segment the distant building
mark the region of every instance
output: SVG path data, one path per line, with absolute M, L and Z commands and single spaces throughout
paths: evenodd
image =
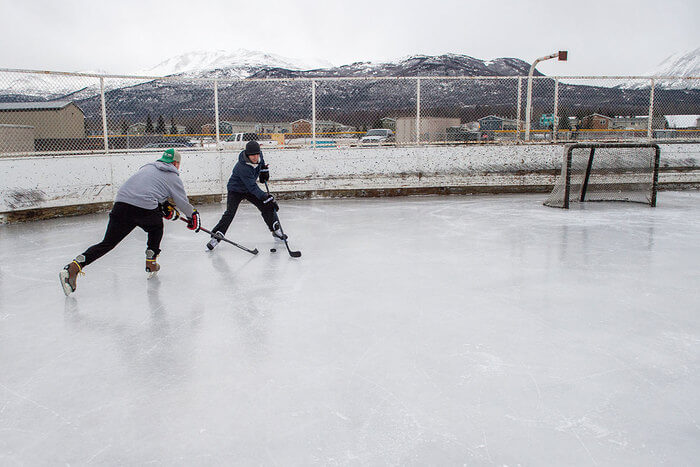
M 610 122 L 610 129 L 619 129 L 642 130 L 647 130 L 648 126 L 648 116 L 630 116 L 626 117 L 622 116 L 615 116 Z
M 0 153 L 31 152 L 35 151 L 34 132 L 34 127 L 27 125 L 22 125 L 0 124 Z
M 642 116 L 617 116 L 611 119 L 609 128 L 614 129 L 641 130 L 648 130 L 648 115 L 644 115 Z M 652 128 L 657 129 L 664 129 L 668 127 L 668 124 L 666 116 L 660 115 L 655 115 L 652 119 Z
M 611 128 L 612 118 L 601 114 L 593 113 L 595 114 L 588 115 L 583 118 L 581 122 L 581 128 L 586 129 L 607 129 Z
M 21 125 L 34 127 L 34 138 L 39 139 L 85 138 L 85 118 L 81 109 L 71 101 L 54 101 L 47 102 L 0 103 L 0 124 Z
M 481 131 L 517 130 L 518 124 L 517 120 L 511 119 L 506 118 L 494 115 L 489 115 L 478 120 Z
M 700 115 L 665 115 L 669 128 L 680 129 L 696 129 L 700 128 Z
M 316 134 L 325 134 L 355 132 L 356 128 L 352 126 L 342 124 L 337 122 L 322 120 L 316 120 Z M 299 134 L 312 134 L 312 128 L 311 130 L 312 123 L 310 120 L 300 119 L 291 123 L 291 132 Z
M 420 122 L 420 142 L 447 141 L 447 128 L 452 127 L 459 126 L 461 122 L 459 118 L 421 117 Z M 400 117 L 396 119 L 396 143 L 412 143 L 416 141 L 416 117 Z
M 385 117 L 380 120 L 381 122 L 381 128 L 390 129 L 395 132 L 396 130 L 396 118 L 386 117 Z

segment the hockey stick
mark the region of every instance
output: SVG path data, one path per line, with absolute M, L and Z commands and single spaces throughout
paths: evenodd
M 296 258 L 300 257 L 302 255 L 300 251 L 292 251 L 289 246 L 286 238 L 283 240 L 290 256 Z M 286 236 L 282 228 L 281 223 L 277 215 L 277 221 L 280 228 L 281 233 Z M 268 196 L 270 193 L 269 188 L 267 182 L 264 182 Z
M 245 251 L 254 255 L 257 255 L 259 252 L 257 248 L 251 249 L 239 244 L 232 241 L 222 236 L 220 240 L 228 243 Z M 204 232 L 213 237 L 213 233 L 209 230 L 201 226 L 199 230 Z M 187 223 L 189 221 L 183 217 L 180 217 L 181 220 Z

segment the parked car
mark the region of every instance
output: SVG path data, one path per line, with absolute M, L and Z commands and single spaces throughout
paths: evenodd
M 389 129 L 385 129 L 372 129 L 368 130 L 364 136 L 360 140 L 360 144 L 370 144 L 389 143 L 395 141 L 395 136 L 393 131 Z
M 446 141 L 459 141 L 463 142 L 470 141 L 476 141 L 485 140 L 489 135 L 485 132 L 483 133 L 477 129 L 476 130 L 470 129 L 465 128 L 460 126 L 455 126 L 446 128 L 446 132 L 445 137 Z
M 267 135 L 259 135 L 255 133 L 235 133 L 222 141 L 222 147 L 226 149 L 244 149 L 248 141 L 258 141 L 262 149 L 267 148 L 276 147 L 279 145 L 277 141 L 273 140 Z

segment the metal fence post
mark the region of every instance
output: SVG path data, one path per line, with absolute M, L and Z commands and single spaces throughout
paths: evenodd
M 216 78 L 214 81 L 214 99 L 215 121 L 216 145 L 217 150 L 219 149 L 220 141 L 219 118 L 218 92 L 218 81 Z
M 530 141 L 531 121 L 532 94 L 532 75 L 528 75 L 528 79 L 527 96 L 525 114 L 526 112 L 525 135 L 525 140 Z
M 555 80 L 554 97 L 553 120 L 553 135 L 552 137 L 554 142 L 556 142 L 558 138 L 558 130 L 559 126 L 558 109 L 559 87 L 559 80 L 557 77 Z
M 520 139 L 521 124 L 522 122 L 521 118 L 522 114 L 522 77 L 520 76 L 518 77 L 517 94 L 518 92 L 517 99 L 517 103 L 516 132 L 515 139 L 518 140 Z
M 312 85 L 311 89 L 312 95 L 312 147 L 316 148 L 316 82 L 312 79 Z
M 106 108 L 104 88 L 104 77 L 100 77 L 100 85 L 101 107 L 103 130 L 104 148 L 105 152 L 109 152 L 108 135 L 107 125 Z
M 421 101 L 420 82 L 420 78 L 416 78 L 416 91 L 417 95 L 416 112 L 416 143 L 420 143 L 420 110 Z
M 654 94 L 655 88 L 655 79 L 651 78 L 650 101 L 649 107 L 648 120 L 647 137 L 651 140 L 653 137 L 653 132 L 652 128 L 653 118 Z

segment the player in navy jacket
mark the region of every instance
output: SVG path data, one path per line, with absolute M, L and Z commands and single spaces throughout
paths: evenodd
M 259 179 L 263 184 L 269 180 L 269 169 L 265 163 L 258 141 L 249 141 L 239 155 L 239 160 L 235 165 L 227 185 L 227 207 L 220 220 L 212 230 L 213 234 L 211 239 L 206 245 L 211 251 L 217 245 L 226 233 L 242 200 L 246 199 L 259 209 L 266 224 L 274 237 L 283 240 L 287 237 L 281 232 L 276 212 L 279 208 L 273 196 L 267 193 L 260 188 L 255 180 Z

